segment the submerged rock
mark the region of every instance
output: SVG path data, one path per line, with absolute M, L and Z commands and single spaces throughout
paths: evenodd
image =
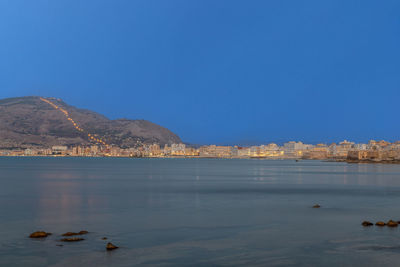
M 37 231 L 35 232 L 29 235 L 31 236 L 28 237 L 33 238 L 44 238 L 52 234 L 50 233 L 49 233 L 42 231 Z
M 78 233 L 72 232 L 67 232 L 61 235 L 64 236 L 69 236 L 80 235 Z
M 103 237 L 102 240 L 107 240 L 108 238 L 107 237 Z
M 107 242 L 106 249 L 109 250 L 113 250 L 118 248 L 120 248 L 116 246 L 110 242 L 108 244 Z
M 66 242 L 76 242 L 85 240 L 86 239 L 75 237 L 73 238 L 64 238 L 59 241 Z
M 68 232 L 61 235 L 63 236 L 72 236 L 79 235 L 83 235 L 88 233 L 88 231 L 84 231 L 84 230 L 77 233 L 75 232 Z
M 373 223 L 368 221 L 364 221 L 363 220 L 362 225 L 366 227 L 367 226 L 372 226 L 373 224 Z
M 317 204 L 312 207 L 313 208 L 318 208 L 322 207 L 318 204 Z
M 397 227 L 398 226 L 398 222 L 391 220 L 390 220 L 385 224 L 389 227 Z
M 377 226 L 381 226 L 381 227 L 386 225 L 385 222 L 379 221 L 374 224 Z

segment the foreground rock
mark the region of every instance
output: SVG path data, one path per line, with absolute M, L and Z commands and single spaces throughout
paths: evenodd
M 35 232 L 29 235 L 31 236 L 28 237 L 33 238 L 44 238 L 52 234 L 50 233 L 49 233 L 42 231 L 37 231 Z
M 317 204 L 312 207 L 313 208 L 318 208 L 322 207 L 318 204 Z
M 76 242 L 86 240 L 83 238 L 73 237 L 75 238 L 64 238 L 59 241 L 66 242 Z
M 107 242 L 106 249 L 109 250 L 113 250 L 118 248 L 120 248 L 116 246 L 110 242 L 108 244 Z
M 367 221 L 363 221 L 362 224 L 362 226 L 367 227 L 367 226 L 371 226 L 374 224 L 371 222 Z
M 398 226 L 398 222 L 391 220 L 389 221 L 385 224 L 389 227 L 397 227 Z
M 63 236 L 72 236 L 79 235 L 83 235 L 88 233 L 88 231 L 84 231 L 84 230 L 77 233 L 75 232 L 68 232 L 61 235 Z
M 379 221 L 374 224 L 377 226 L 378 226 L 382 227 L 386 225 L 385 222 Z

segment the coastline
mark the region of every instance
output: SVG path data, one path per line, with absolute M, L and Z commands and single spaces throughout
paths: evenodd
M 352 159 L 345 159 L 343 160 L 336 160 L 336 162 L 345 162 L 351 164 L 400 164 L 400 160 L 380 160 L 364 159 L 360 160 Z
M 360 160 L 352 159 L 332 159 L 300 158 L 278 158 L 256 157 L 207 157 L 185 156 L 180 156 L 158 157 L 143 157 L 121 156 L 75 156 L 67 155 L 69 156 L 55 155 L 5 155 L 7 156 L 0 155 L 0 158 L 120 158 L 143 159 L 222 159 L 226 160 L 233 159 L 237 159 L 268 160 L 292 160 L 298 162 L 305 160 L 309 161 L 336 162 L 341 162 L 351 164 L 400 164 L 400 160 L 392 159 L 394 160 L 378 160 L 364 159 Z

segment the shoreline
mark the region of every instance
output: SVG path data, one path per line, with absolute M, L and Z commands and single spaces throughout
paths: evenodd
M 364 159 L 360 160 L 352 159 L 318 159 L 312 158 L 314 159 L 294 158 L 277 158 L 255 157 L 202 157 L 190 156 L 186 156 L 154 157 L 141 157 L 119 156 L 72 156 L 50 155 L 37 155 L 33 156 L 19 155 L 9 155 L 5 156 L 0 156 L 0 158 L 119 158 L 142 159 L 223 159 L 227 160 L 232 159 L 237 159 L 268 160 L 292 160 L 298 162 L 305 160 L 308 161 L 336 162 L 341 162 L 351 164 L 400 164 L 400 160 L 378 160 Z
M 344 160 L 337 160 L 337 162 L 345 162 L 351 164 L 400 164 L 400 160 L 378 160 L 364 159 L 360 160 L 352 159 L 346 159 Z

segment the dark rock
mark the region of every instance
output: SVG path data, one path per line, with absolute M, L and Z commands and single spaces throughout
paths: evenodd
M 88 231 L 84 231 L 84 230 L 77 233 L 75 232 L 68 232 L 61 235 L 63 236 L 72 236 L 79 235 L 83 235 L 88 233 Z
M 110 242 L 108 244 L 107 242 L 106 249 L 109 250 L 113 250 L 118 248 L 120 248 L 116 246 Z
M 49 233 L 42 231 L 37 231 L 35 232 L 29 235 L 31 236 L 28 237 L 33 238 L 44 238 L 52 234 L 50 233 Z
M 363 220 L 362 225 L 366 227 L 368 226 L 372 226 L 374 224 L 368 221 L 364 221 Z
M 313 208 L 318 208 L 322 207 L 318 204 L 317 204 L 312 207 Z
M 102 240 L 107 240 L 108 238 L 107 237 L 103 237 Z
M 85 240 L 86 239 L 75 237 L 73 238 L 64 238 L 59 241 L 66 242 L 76 242 Z
M 392 221 L 394 220 L 390 220 L 385 224 L 389 227 L 397 227 L 398 226 L 398 222 Z
M 64 236 L 71 236 L 80 235 L 78 233 L 72 232 L 67 232 L 61 235 Z
M 380 221 L 379 221 L 374 224 L 377 226 L 381 226 L 381 227 L 386 225 L 384 222 Z

